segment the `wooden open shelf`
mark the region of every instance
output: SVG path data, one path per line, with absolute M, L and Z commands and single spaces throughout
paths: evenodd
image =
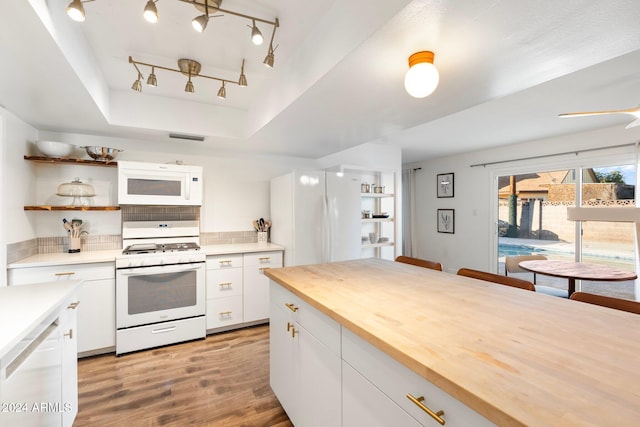
M 24 206 L 24 211 L 115 211 L 120 210 L 120 206 L 58 206 L 40 205 L 38 206 Z
M 117 162 L 113 161 L 100 161 L 84 159 L 64 158 L 54 158 L 42 156 L 31 156 L 25 155 L 23 159 L 39 163 L 50 163 L 65 164 L 72 165 L 70 164 L 81 165 L 93 166 L 108 167 L 117 167 Z

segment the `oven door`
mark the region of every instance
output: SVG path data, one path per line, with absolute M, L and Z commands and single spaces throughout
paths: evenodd
M 120 269 L 116 273 L 116 320 L 117 328 L 124 328 L 204 315 L 206 310 L 205 293 L 205 262 L 196 263 Z

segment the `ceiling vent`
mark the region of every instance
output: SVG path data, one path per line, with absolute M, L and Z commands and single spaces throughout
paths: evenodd
M 170 133 L 169 136 L 170 138 L 187 140 L 194 141 L 199 141 L 201 142 L 205 140 L 205 136 L 194 135 L 178 134 L 174 133 Z

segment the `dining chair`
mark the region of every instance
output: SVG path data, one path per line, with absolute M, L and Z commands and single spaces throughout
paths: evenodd
M 570 297 L 571 300 L 579 301 L 628 312 L 638 314 L 640 314 L 640 302 L 629 300 L 606 296 L 582 292 L 574 292 Z
M 442 271 L 442 264 L 437 262 L 410 257 L 404 256 L 398 256 L 394 261 L 418 266 L 435 270 Z
M 536 285 L 536 273 L 526 270 L 519 266 L 519 263 L 523 261 L 534 260 L 545 260 L 548 258 L 543 255 L 520 255 L 516 256 L 505 256 L 505 276 L 508 276 L 509 273 L 533 273 L 533 284 Z
M 531 291 L 535 291 L 535 286 L 531 282 L 521 279 L 496 274 L 467 268 L 460 268 L 457 273 L 459 275 L 473 278 L 496 283 L 518 288 Z

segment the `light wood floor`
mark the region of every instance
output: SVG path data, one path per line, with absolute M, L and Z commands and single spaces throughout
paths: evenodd
M 269 426 L 287 427 L 292 425 L 269 386 L 269 333 L 268 324 L 235 331 L 211 335 L 206 339 L 128 354 L 118 357 L 113 354 L 80 359 L 78 366 L 79 380 L 79 412 L 73 427 L 90 426 Z

